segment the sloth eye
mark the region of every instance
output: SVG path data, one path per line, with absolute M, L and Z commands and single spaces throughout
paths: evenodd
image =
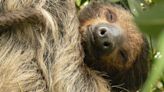
M 122 59 L 122 61 L 126 62 L 128 60 L 128 56 L 125 50 L 120 50 L 120 52 L 119 52 Z
M 114 23 L 112 22 L 116 22 L 116 14 L 110 10 L 109 9 L 106 13 L 106 18 L 109 22 Z

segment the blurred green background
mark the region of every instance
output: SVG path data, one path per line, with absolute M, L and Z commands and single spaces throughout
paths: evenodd
M 144 86 L 141 91 L 142 92 L 164 92 L 164 0 L 106 0 L 104 1 L 108 1 L 122 5 L 125 8 L 130 10 L 134 16 L 134 20 L 142 32 L 144 32 L 147 36 L 149 40 L 150 46 L 150 58 L 152 65 L 150 73 L 146 82 Z M 89 0 L 76 0 L 76 5 L 79 10 L 89 3 L 91 1 Z

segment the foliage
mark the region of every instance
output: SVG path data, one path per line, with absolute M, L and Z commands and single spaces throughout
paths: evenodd
M 129 9 L 134 15 L 136 24 L 138 25 L 142 32 L 143 32 L 150 36 L 151 38 L 150 44 L 155 44 L 156 47 L 151 47 L 150 55 L 151 54 L 153 62 L 152 63 L 152 68 L 150 72 L 150 74 L 142 90 L 142 92 L 164 92 L 164 0 L 106 0 L 104 1 L 109 1 L 120 4 L 126 8 L 130 8 Z M 79 8 L 80 10 L 81 6 L 85 6 L 90 0 L 76 0 L 76 4 Z M 154 42 L 156 43 L 152 43 L 152 39 Z M 152 51 L 153 49 L 153 53 Z
M 157 81 L 160 79 L 160 76 L 162 80 L 164 76 L 162 76 L 164 69 L 164 56 L 163 58 L 164 52 L 164 31 L 163 33 L 164 27 L 164 9 L 163 11 L 164 5 L 163 7 L 164 1 L 162 0 L 156 0 L 155 2 L 154 0 L 154 5 L 150 7 L 145 11 L 140 13 L 139 16 L 138 16 L 135 18 L 136 22 L 142 31 L 150 35 L 156 40 L 158 44 L 157 47 L 158 52 L 159 50 L 160 56 L 161 57 L 155 58 L 155 59 L 154 63 L 152 67 L 152 69 L 150 73 L 150 75 L 147 80 L 142 91 L 143 92 L 152 92 L 160 89 L 160 91 L 164 91 L 163 83 L 161 87 L 160 88 Z M 154 88 L 154 86 L 157 82 L 157 88 Z
M 91 0 L 76 0 L 76 5 L 78 9 L 79 9 L 87 4 L 89 4 L 87 3 Z

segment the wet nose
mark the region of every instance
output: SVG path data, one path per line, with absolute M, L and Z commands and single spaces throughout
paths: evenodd
M 100 24 L 96 25 L 94 29 L 95 43 L 98 49 L 100 49 L 102 51 L 109 52 L 114 51 L 112 50 L 116 47 L 116 43 L 117 43 L 119 39 L 117 38 L 120 38 L 120 31 L 117 27 L 109 25 L 110 24 Z

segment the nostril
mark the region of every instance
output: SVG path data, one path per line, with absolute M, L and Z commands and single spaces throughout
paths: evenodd
M 106 32 L 106 29 L 103 28 L 102 30 L 101 28 L 99 32 L 100 36 L 104 36 Z
M 112 44 L 109 42 L 104 42 L 103 44 L 104 48 L 107 48 L 112 47 Z

